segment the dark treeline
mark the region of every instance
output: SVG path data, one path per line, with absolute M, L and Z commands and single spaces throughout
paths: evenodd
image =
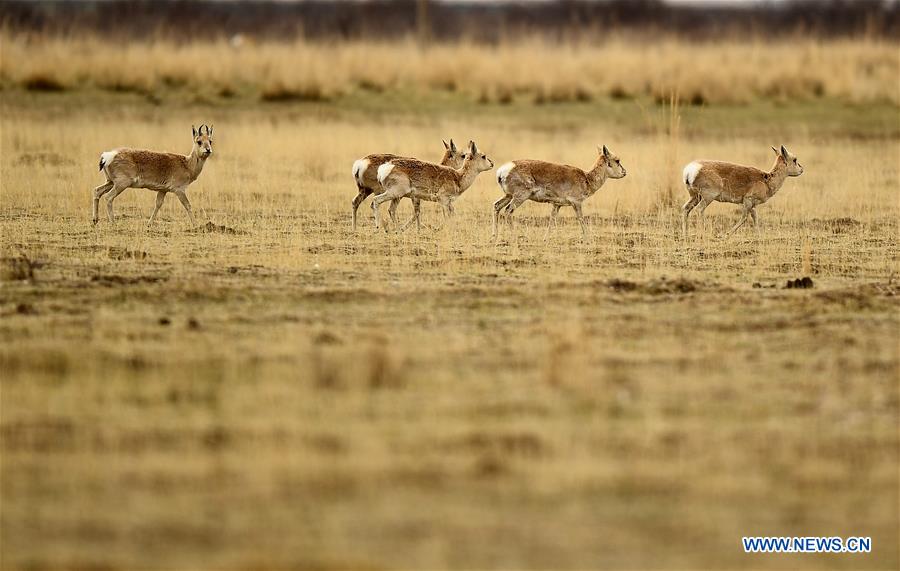
M 665 33 L 690 38 L 705 39 L 729 36 L 773 36 L 802 34 L 826 37 L 863 35 L 900 38 L 900 7 L 897 2 L 874 0 L 791 1 L 782 3 L 763 3 L 741 8 L 718 7 L 672 6 L 660 0 L 566 0 L 529 3 L 450 3 L 401 0 L 338 1 L 310 0 L 300 2 L 188 0 L 53 0 L 41 1 L 7 0 L 0 3 L 0 18 L 7 29 L 65 34 L 86 31 L 117 37 L 139 38 L 159 35 L 186 40 L 243 34 L 259 38 L 293 39 L 301 35 L 310 38 L 385 39 L 415 35 L 441 40 L 468 39 L 491 42 L 525 33 L 535 33 L 557 38 L 601 38 L 605 31 Z

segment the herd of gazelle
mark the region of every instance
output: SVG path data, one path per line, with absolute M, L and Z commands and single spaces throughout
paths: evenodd
M 396 211 L 399 201 L 406 196 L 413 201 L 414 215 L 401 229 L 414 222 L 420 227 L 420 205 L 422 200 L 440 203 L 445 216 L 453 215 L 453 203 L 472 185 L 479 174 L 494 167 L 493 162 L 470 141 L 464 153 L 459 151 L 452 139 L 444 144 L 444 154 L 439 164 L 391 154 L 372 154 L 353 162 L 352 172 L 358 191 L 352 202 L 352 227 L 356 229 L 358 207 L 371 194 L 375 194 L 372 204 L 376 229 L 380 227 L 379 205 L 390 200 L 389 212 L 392 222 L 396 223 Z M 561 206 L 572 206 L 584 234 L 583 202 L 599 190 L 608 178 L 624 178 L 626 171 L 619 158 L 605 146 L 598 147 L 598 156 L 590 170 L 537 160 L 516 160 L 505 163 L 497 169 L 497 181 L 504 195 L 493 204 L 493 236 L 497 237 L 498 221 L 502 210 L 509 221 L 513 212 L 527 200 L 552 204 L 550 224 L 554 223 Z M 108 193 L 107 212 L 110 222 L 114 221 L 113 200 L 127 188 L 146 188 L 157 192 L 156 204 L 148 223 L 152 223 L 164 202 L 167 193 L 175 193 L 194 226 L 195 222 L 186 193 L 187 188 L 200 174 L 207 158 L 212 154 L 212 128 L 202 124 L 198 130 L 192 127 L 193 141 L 191 152 L 187 155 L 121 148 L 101 153 L 99 168 L 108 180 L 93 191 L 92 221 L 97 224 L 99 199 Z M 712 202 L 728 202 L 742 205 L 742 216 L 727 234 L 734 232 L 750 218 L 758 226 L 757 206 L 764 203 L 778 191 L 787 177 L 800 175 L 804 172 L 796 157 L 783 146 L 779 149 L 772 148 L 776 155 L 775 163 L 769 171 L 733 163 L 703 160 L 690 162 L 683 170 L 683 180 L 691 198 L 682 206 L 682 232 L 687 235 L 689 213 L 699 205 L 701 215 Z

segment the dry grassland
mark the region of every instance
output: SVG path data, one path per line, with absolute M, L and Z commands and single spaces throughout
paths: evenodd
M 678 135 L 666 133 L 671 117 L 651 104 L 623 101 L 536 107 L 522 104 L 473 106 L 458 98 L 408 99 L 406 111 L 394 110 L 390 98 L 360 96 L 338 103 L 152 105 L 134 94 L 31 94 L 9 89 L 2 96 L 0 335 L 3 569 L 95 568 L 341 569 L 446 568 L 897 568 L 900 327 L 898 271 L 898 130 L 895 105 L 852 107 L 833 102 L 684 110 Z M 629 176 L 609 183 L 585 205 L 591 234 L 584 242 L 569 210 L 546 240 L 547 205 L 525 204 L 498 244 L 490 242 L 490 203 L 500 196 L 492 173 L 486 173 L 457 201 L 457 217 L 443 225 L 436 206 L 425 204 L 426 230 L 401 234 L 372 232 L 367 200 L 358 233 L 350 232 L 351 161 L 371 151 L 391 151 L 436 158 L 449 136 L 476 140 L 497 165 L 524 156 L 588 165 L 603 142 L 622 158 Z M 145 228 L 154 193 L 130 189 L 116 200 L 119 225 L 90 225 L 90 190 L 103 180 L 95 168 L 99 151 L 122 145 L 187 152 L 191 123 L 214 123 L 216 153 L 188 193 L 208 231 L 191 230 L 178 202 L 170 197 L 154 227 Z M 745 228 L 729 241 L 717 238 L 737 214 L 732 206 L 712 205 L 705 227 L 687 241 L 677 238 L 678 212 L 663 199 L 671 189 L 680 202 L 679 167 L 693 158 L 717 157 L 769 167 L 772 146 L 784 143 L 807 169 L 761 209 L 762 235 Z M 739 543 L 744 535 L 871 535 L 874 553 L 863 556 L 748 556 Z M 201 78 L 261 67 L 243 59 L 221 61 L 204 46 L 184 48 L 186 55 L 216 62 Z M 71 48 L 73 77 L 96 60 L 88 43 Z M 298 49 L 297 70 L 317 62 L 311 47 L 265 46 L 262 54 Z M 872 92 L 848 78 L 834 83 L 840 95 L 867 100 Z M 853 58 L 854 49 L 805 45 L 799 52 L 830 57 Z M 786 280 L 809 275 L 814 289 L 783 289 Z M 338 49 L 349 63 L 366 59 L 358 46 Z M 477 59 L 478 49 L 466 46 L 449 66 Z M 782 62 L 789 48 L 749 51 Z M 18 77 L 18 69 L 6 51 L 3 77 Z M 580 51 L 575 64 L 608 69 Z M 472 76 L 492 78 L 487 66 Z

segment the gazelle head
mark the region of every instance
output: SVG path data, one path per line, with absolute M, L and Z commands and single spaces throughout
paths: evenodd
M 478 149 L 474 141 L 470 141 L 465 156 L 465 160 L 470 163 L 477 172 L 482 172 L 492 169 L 494 165 L 491 159 L 490 159 Z
M 604 159 L 606 166 L 606 173 L 609 178 L 618 179 L 626 176 L 626 171 L 621 162 L 618 156 L 612 154 L 605 144 L 601 147 L 598 147 L 598 151 L 602 159 Z
M 212 128 L 204 124 L 200 126 L 199 130 L 192 126 L 193 137 L 194 141 L 194 152 L 198 153 L 200 157 L 205 159 L 212 154 L 212 136 L 213 132 Z
M 783 161 L 786 167 L 788 177 L 789 176 L 800 176 L 803 172 L 803 167 L 798 161 L 797 157 L 793 155 L 782 145 L 779 150 L 772 146 L 772 150 L 777 154 L 777 162 Z
M 445 147 L 445 151 L 441 163 L 452 168 L 456 169 L 460 168 L 465 158 L 465 154 L 458 150 L 452 138 L 451 137 L 449 144 L 445 141 L 442 141 Z

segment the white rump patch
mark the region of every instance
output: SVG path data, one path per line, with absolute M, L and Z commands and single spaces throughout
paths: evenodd
M 117 149 L 101 153 L 100 158 L 100 170 L 105 170 L 106 168 L 112 161 L 118 153 Z
M 386 178 L 390 175 L 394 168 L 394 163 L 388 162 L 379 166 L 377 173 L 377 177 L 379 182 L 383 184 Z
M 703 166 L 700 162 L 695 161 L 690 163 L 684 168 L 683 173 L 683 177 L 685 184 L 692 187 L 695 180 Z
M 504 164 L 497 169 L 497 178 L 498 182 L 501 186 L 505 185 L 506 180 L 511 170 L 516 166 L 514 162 L 509 162 Z
M 363 176 L 370 163 L 368 159 L 362 158 L 364 159 L 359 159 L 354 162 L 352 172 L 354 177 L 359 185 L 362 186 L 363 184 Z

